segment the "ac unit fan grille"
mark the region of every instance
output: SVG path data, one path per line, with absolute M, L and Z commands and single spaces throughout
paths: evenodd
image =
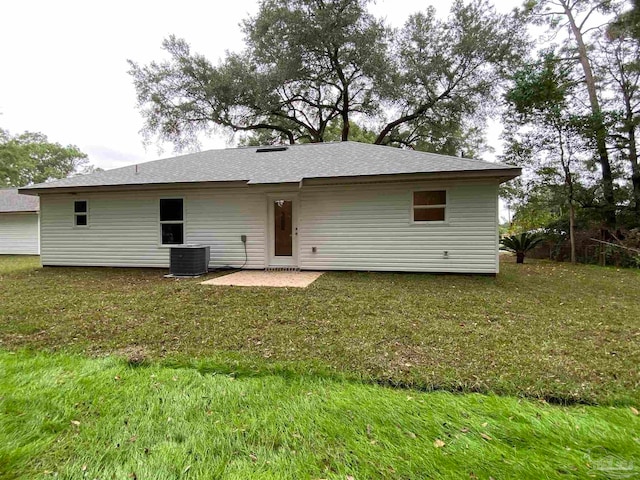
M 186 247 L 184 246 L 172 247 L 170 251 L 170 274 L 176 276 L 195 276 L 207 274 L 210 255 L 210 247 L 206 246 L 190 246 Z

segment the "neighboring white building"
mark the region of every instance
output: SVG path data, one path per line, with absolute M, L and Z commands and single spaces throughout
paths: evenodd
M 17 189 L 0 189 L 0 255 L 9 254 L 39 255 L 39 198 L 31 196 L 19 194 Z
M 168 267 L 170 245 L 199 244 L 210 246 L 210 267 L 229 266 L 256 269 L 287 266 L 307 270 L 359 270 L 482 273 L 498 273 L 498 185 L 521 174 L 519 168 L 500 164 L 353 142 L 340 142 L 276 147 L 249 147 L 201 152 L 22 188 L 21 193 L 40 196 L 41 216 L 41 257 L 43 265 Z

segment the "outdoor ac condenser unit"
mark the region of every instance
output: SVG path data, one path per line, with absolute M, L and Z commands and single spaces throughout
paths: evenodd
M 210 247 L 199 245 L 180 245 L 170 248 L 170 274 L 176 276 L 196 276 L 208 273 L 208 266 L 210 255 Z

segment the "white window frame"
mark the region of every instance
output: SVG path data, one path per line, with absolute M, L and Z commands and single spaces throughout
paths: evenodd
M 449 215 L 448 208 L 450 200 L 449 197 L 449 189 L 445 188 L 418 188 L 420 189 L 415 189 L 410 192 L 410 223 L 417 225 L 438 225 L 447 224 L 449 220 L 448 214 Z M 431 192 L 434 191 L 445 191 L 445 204 L 431 205 L 414 205 L 414 193 L 419 192 Z M 417 220 L 419 221 L 414 220 L 414 211 L 417 209 L 434 209 L 437 208 L 444 208 L 444 220 Z
M 183 240 L 182 244 L 187 244 L 186 237 L 187 230 L 186 227 L 186 201 L 184 197 L 178 196 L 166 196 L 158 198 L 157 204 L 158 208 L 158 246 L 161 248 L 170 248 L 180 244 L 162 244 L 162 224 L 183 224 Z M 161 215 L 160 206 L 162 200 L 178 200 L 178 199 L 182 200 L 183 211 L 182 214 L 182 221 L 161 221 Z
M 86 199 L 74 199 L 72 204 L 73 218 L 73 228 L 84 229 L 88 228 L 90 219 L 89 216 L 89 201 Z M 86 212 L 75 212 L 75 202 L 86 202 Z M 86 216 L 87 221 L 85 225 L 77 225 L 77 216 Z

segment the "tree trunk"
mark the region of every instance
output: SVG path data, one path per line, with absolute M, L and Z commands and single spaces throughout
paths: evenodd
M 640 166 L 638 162 L 638 155 L 635 134 L 635 127 L 631 122 L 629 129 L 629 156 L 632 167 L 632 183 L 633 189 L 635 220 L 637 225 L 640 225 Z
M 349 138 L 350 124 L 348 116 L 348 112 L 344 111 L 342 115 L 343 124 L 342 128 L 341 137 L 341 141 L 348 141 Z
M 609 228 L 614 228 L 616 223 L 616 209 L 613 184 L 613 177 L 606 144 L 607 132 L 603 120 L 594 77 L 587 53 L 587 49 L 585 45 L 582 32 L 577 25 L 570 6 L 566 0 L 561 0 L 561 4 L 568 19 L 571 30 L 577 44 L 579 57 L 585 76 L 585 80 L 594 122 L 595 138 L 597 151 L 602 172 L 602 181 L 604 201 L 604 220 Z
M 516 252 L 516 260 L 517 264 L 523 264 L 524 262 L 525 255 L 524 252 Z
M 338 47 L 334 47 L 334 49 L 329 52 L 329 56 L 339 78 L 342 87 L 341 91 L 342 99 L 342 104 L 340 112 L 342 120 L 341 141 L 348 141 L 350 128 L 349 115 L 350 108 L 349 89 L 350 82 L 345 75 L 339 60 L 339 51 Z
M 345 78 L 343 94 L 343 102 L 341 115 L 343 124 L 341 134 L 341 141 L 348 141 L 349 137 L 350 126 L 349 115 L 349 88 Z M 341 78 L 344 78 L 342 74 L 341 73 Z
M 627 90 L 623 87 L 623 98 L 624 96 L 626 122 L 629 145 L 628 144 L 629 154 L 629 159 L 631 164 L 632 174 L 632 180 L 635 220 L 636 224 L 640 226 L 640 166 L 638 163 L 638 155 L 635 132 L 634 111 L 631 103 L 631 99 Z
M 573 200 L 570 200 L 569 207 L 569 229 L 570 247 L 571 263 L 575 264 L 577 260 L 576 257 L 575 231 L 575 206 Z
M 606 251 L 604 245 L 604 243 L 600 243 L 599 246 L 600 250 L 599 251 L 599 257 L 600 266 L 606 266 Z M 606 230 L 602 227 L 600 231 L 600 236 L 601 242 L 603 242 L 607 240 Z
M 575 213 L 574 190 L 573 177 L 571 171 L 571 164 L 572 156 L 570 146 L 570 144 L 567 144 L 568 149 L 565 156 L 565 150 L 562 129 L 561 125 L 557 125 L 560 159 L 564 174 L 564 181 L 567 191 L 567 198 L 569 206 L 569 228 L 570 250 L 570 259 L 572 264 L 576 264 L 575 235 Z

